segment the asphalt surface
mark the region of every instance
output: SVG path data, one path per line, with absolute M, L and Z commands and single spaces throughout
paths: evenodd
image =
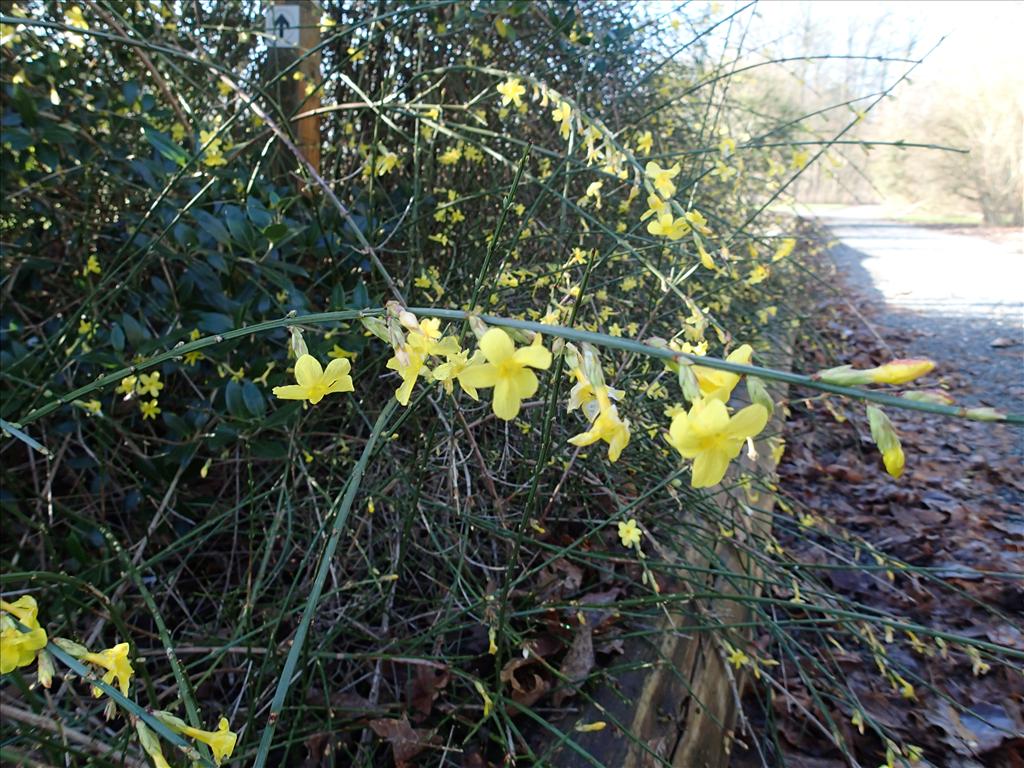
M 968 234 L 971 230 L 911 225 L 882 218 L 876 208 L 861 206 L 832 212 L 822 220 L 837 238 L 829 252 L 855 292 L 859 310 L 891 344 L 896 355 L 929 357 L 938 363 L 937 374 L 949 374 L 957 381 L 950 392 L 966 405 L 987 405 L 1014 412 L 1024 411 L 1024 232 L 1009 230 L 977 230 L 978 235 Z M 1024 447 L 1024 433 L 1018 446 Z

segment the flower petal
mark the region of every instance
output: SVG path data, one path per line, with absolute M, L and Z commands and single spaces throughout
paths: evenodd
M 337 393 L 354 391 L 353 379 L 347 375 L 341 375 L 327 387 L 327 393 Z
M 403 377 L 403 384 L 396 390 L 395 395 L 398 402 L 403 406 L 407 406 L 410 398 L 412 390 L 416 381 L 417 375 Z
M 749 437 L 753 437 L 761 432 L 767 424 L 768 416 L 767 410 L 761 404 L 753 404 L 744 408 L 735 414 L 729 422 L 728 431 L 729 437 L 742 441 Z
M 692 432 L 689 422 L 689 418 L 687 413 L 683 412 L 676 415 L 672 420 L 666 440 L 678 451 L 686 458 L 692 458 L 692 456 L 687 456 L 684 449 Z
M 549 350 L 539 343 L 536 343 L 516 350 L 513 356 L 514 361 L 522 365 L 545 370 L 550 367 L 552 360 L 552 356 Z
M 484 363 L 477 365 L 472 365 L 465 369 L 458 375 L 458 379 L 463 386 L 468 386 L 472 388 L 483 388 L 495 386 L 498 379 L 498 367 L 490 363 Z
M 504 330 L 499 328 L 490 328 L 479 341 L 480 349 L 490 363 L 499 363 L 511 357 L 515 351 L 515 346 L 512 340 Z
M 630 439 L 630 433 L 627 425 L 624 424 L 621 428 L 617 429 L 613 434 L 609 443 L 609 452 L 608 450 L 609 461 L 614 463 L 618 459 L 622 452 L 629 443 Z
M 537 391 L 539 384 L 537 377 L 529 368 L 521 368 L 517 370 L 507 379 L 513 388 L 515 395 L 520 399 L 525 399 L 533 396 Z
M 730 362 L 749 365 L 752 358 L 753 351 L 751 345 L 747 344 L 743 344 L 727 356 L 726 360 Z
M 720 433 L 726 430 L 730 424 L 728 411 L 724 403 L 717 399 L 706 398 L 695 403 L 689 414 L 690 425 L 695 432 L 701 435 L 710 435 Z
M 700 452 L 694 460 L 692 469 L 691 486 L 695 488 L 709 487 L 717 484 L 722 481 L 729 464 L 729 460 L 723 452 L 711 450 Z
M 273 393 L 275 397 L 288 400 L 303 400 L 307 399 L 307 389 L 299 385 L 286 385 L 273 388 Z
M 320 363 L 312 356 L 307 354 L 299 357 L 296 362 L 294 370 L 297 383 L 302 386 L 308 387 L 317 382 L 323 376 L 323 369 Z
M 573 445 L 580 447 L 590 445 L 596 442 L 600 439 L 600 434 L 594 430 L 589 430 L 585 432 L 574 436 L 568 439 L 568 442 Z
M 324 371 L 324 377 L 331 382 L 350 373 L 351 369 L 351 365 L 350 360 L 343 358 L 332 359 Z
M 508 421 L 512 420 L 518 415 L 521 405 L 521 401 L 514 391 L 512 384 L 508 379 L 500 379 L 495 386 L 492 405 L 495 415 L 499 418 Z

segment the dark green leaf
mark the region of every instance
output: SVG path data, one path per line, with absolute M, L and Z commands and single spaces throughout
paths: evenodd
M 254 416 L 262 416 L 266 410 L 266 403 L 261 391 L 252 381 L 244 380 L 242 384 L 242 394 L 245 405 L 250 414 Z
M 188 154 L 179 146 L 173 143 L 166 135 L 147 126 L 143 129 L 147 141 L 163 156 L 180 166 L 184 167 L 188 160 Z
M 206 211 L 199 209 L 191 211 L 193 216 L 201 228 L 216 240 L 219 244 L 227 244 L 231 241 L 230 233 L 221 221 Z

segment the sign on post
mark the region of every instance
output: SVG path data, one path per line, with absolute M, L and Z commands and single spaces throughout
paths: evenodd
M 276 0 L 267 4 L 265 19 L 265 31 L 268 48 L 263 76 L 271 85 L 268 93 L 277 100 L 282 115 L 288 116 L 294 128 L 295 144 L 312 169 L 319 172 L 321 147 L 320 122 L 320 34 L 318 5 L 308 0 L 301 2 L 284 2 Z M 289 159 L 286 163 L 275 163 L 279 171 L 295 162 Z
M 298 48 L 300 43 L 300 9 L 298 4 L 276 4 L 267 8 L 265 18 L 265 28 L 268 44 L 273 47 L 283 47 Z

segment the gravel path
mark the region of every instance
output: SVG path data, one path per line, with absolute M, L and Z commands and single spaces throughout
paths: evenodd
M 915 226 L 884 219 L 873 207 L 855 207 L 830 213 L 823 221 L 838 239 L 830 251 L 855 296 L 858 309 L 892 347 L 896 355 L 929 357 L 938 363 L 937 374 L 950 374 L 953 393 L 964 403 L 988 405 L 1011 411 L 1024 412 L 1024 232 L 1003 230 L 979 236 L 939 227 Z M 1016 442 L 1024 453 L 1024 432 Z

